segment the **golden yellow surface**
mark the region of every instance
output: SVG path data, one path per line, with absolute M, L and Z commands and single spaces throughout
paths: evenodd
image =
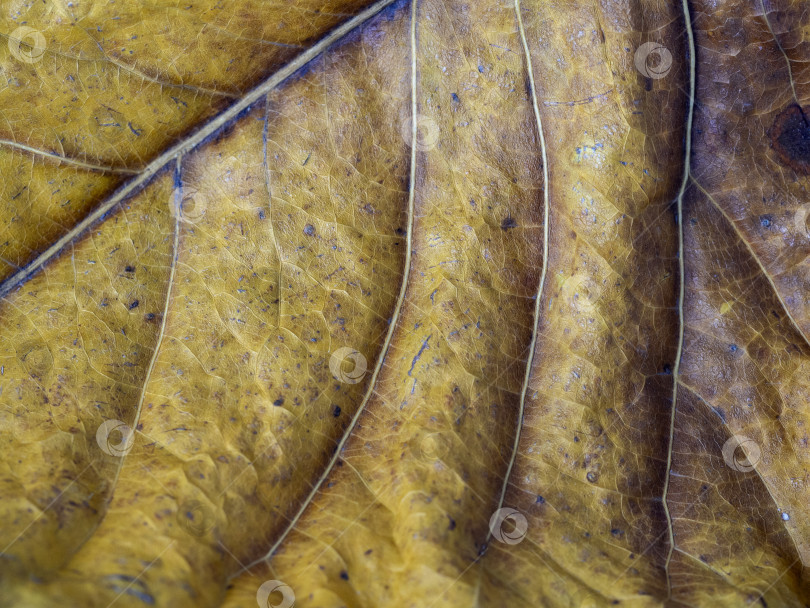
M 551 2 L 547 0 L 247 1 L 176 5 L 55 1 L 1 3 L 0 171 L 0 608 L 190 606 L 316 608 L 688 606 L 804 606 L 809 599 L 804 565 L 810 560 L 810 497 L 807 490 L 810 359 L 808 290 L 810 127 L 804 119 L 810 17 L 798 2 Z
M 170 5 L 160 1 L 104 2 L 89 0 L 48 0 L 44 2 L 4 0 L 0 5 L 0 168 L 4 180 L 0 189 L 0 279 L 4 279 L 63 234 L 127 176 L 145 168 L 162 150 L 217 114 L 339 24 L 369 4 L 363 0 L 246 0 Z M 27 228 L 16 229 L 12 238 L 5 226 L 22 221 Z M 23 36 L 26 28 L 39 34 Z

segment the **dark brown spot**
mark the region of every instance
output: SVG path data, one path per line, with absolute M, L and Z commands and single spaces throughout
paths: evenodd
M 810 174 L 810 121 L 801 107 L 796 104 L 791 104 L 777 116 L 768 133 L 772 147 L 782 162 L 801 174 Z
M 516 228 L 518 224 L 512 216 L 508 216 L 502 221 L 501 228 L 505 231 L 509 229 Z

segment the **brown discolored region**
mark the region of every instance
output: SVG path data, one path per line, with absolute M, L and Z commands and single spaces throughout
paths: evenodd
M 791 104 L 777 116 L 768 132 L 772 146 L 781 161 L 799 173 L 805 175 L 810 173 L 810 122 L 803 108 L 797 104 Z

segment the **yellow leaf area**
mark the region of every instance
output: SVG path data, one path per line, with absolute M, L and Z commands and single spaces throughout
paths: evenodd
M 810 558 L 810 492 L 807 487 L 810 382 L 809 147 L 810 12 L 791 1 L 557 2 L 542 0 L 230 1 L 190 3 L 0 2 L 0 175 L 0 608 L 86 607 L 305 608 L 805 606 L 810 602 L 805 566 Z

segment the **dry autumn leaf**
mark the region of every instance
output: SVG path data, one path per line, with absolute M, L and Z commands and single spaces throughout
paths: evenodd
M 810 201 L 805 190 L 810 172 L 810 14 L 803 3 L 784 0 L 553 2 L 545 0 L 203 0 L 199 3 L 0 0 L 0 337 L 0 607 L 386 607 L 808 606 L 805 565 L 810 563 L 809 408 L 810 395 Z

